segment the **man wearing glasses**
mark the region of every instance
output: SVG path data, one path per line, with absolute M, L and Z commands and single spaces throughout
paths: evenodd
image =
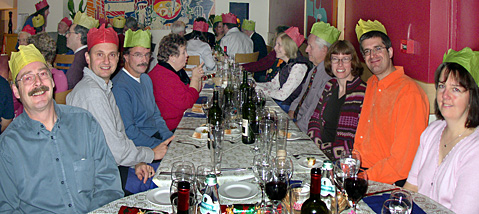
M 86 110 L 70 106 L 56 104 L 53 100 L 53 92 L 54 84 L 52 76 L 41 53 L 32 44 L 27 46 L 19 46 L 20 52 L 13 52 L 9 64 L 15 84 L 12 86 L 15 96 L 20 99 L 24 107 L 24 112 L 15 119 L 0 137 L 0 213 L 87 213 L 123 196 L 119 174 L 113 157 L 106 143 L 104 135 L 100 126 L 93 116 Z
M 385 27 L 378 21 L 367 21 L 359 20 L 356 31 L 364 59 L 368 67 L 374 75 L 369 78 L 361 114 L 356 133 L 354 147 L 361 155 L 362 161 L 361 166 L 366 169 L 370 180 L 403 186 L 407 177 L 418 147 L 421 134 L 428 125 L 429 105 L 428 99 L 422 88 L 415 83 L 411 78 L 404 74 L 404 69 L 400 66 L 394 66 L 392 61 L 393 51 L 390 39 L 387 35 Z
M 67 97 L 67 104 L 84 108 L 91 112 L 101 125 L 107 142 L 115 158 L 117 165 L 127 167 L 135 167 L 135 178 L 145 182 L 154 175 L 154 169 L 144 163 L 150 163 L 154 160 L 159 160 L 163 158 L 166 153 L 167 146 L 173 137 L 166 140 L 162 143 L 153 148 L 140 146 L 136 146 L 133 141 L 128 138 L 113 92 L 111 91 L 112 87 L 111 76 L 116 69 L 119 58 L 118 45 L 119 40 L 115 31 L 111 28 L 106 28 L 103 24 L 99 29 L 93 28 L 88 32 L 88 51 L 85 56 L 88 66 L 83 69 L 84 74 L 82 79 Z M 122 185 L 124 188 L 127 181 L 127 174 L 121 171 L 122 167 L 119 167 L 122 180 Z M 125 191 L 127 195 L 130 193 Z
M 114 86 L 112 90 L 122 118 L 127 136 L 138 146 L 153 148 L 159 145 L 164 141 L 173 136 L 173 134 L 168 128 L 155 102 L 155 98 L 153 94 L 153 86 L 150 77 L 145 73 L 149 66 L 149 62 L 151 58 L 151 35 L 150 31 L 137 30 L 137 31 L 128 30 L 125 34 L 123 55 L 125 64 L 123 68 L 118 72 L 112 80 Z M 138 185 L 131 183 L 135 179 L 127 179 L 126 189 L 130 192 L 134 193 L 147 190 L 150 186 L 151 180 L 150 178 L 147 183 Z M 150 165 L 156 170 L 160 162 L 154 162 Z M 133 169 L 129 169 L 129 176 L 134 176 L 135 173 Z

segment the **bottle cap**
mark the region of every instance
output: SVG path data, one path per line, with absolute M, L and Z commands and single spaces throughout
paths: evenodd
M 190 189 L 190 183 L 187 181 L 182 181 L 178 182 L 178 189 Z
M 205 183 L 209 186 L 215 186 L 217 184 L 217 180 L 216 175 L 212 174 L 208 174 L 206 177 L 206 179 Z
M 311 171 L 311 175 L 314 176 L 319 176 L 317 175 L 321 176 L 321 168 L 312 168 Z

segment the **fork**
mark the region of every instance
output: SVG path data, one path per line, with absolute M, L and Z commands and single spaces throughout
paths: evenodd
M 293 158 L 300 159 L 300 156 L 303 155 L 320 155 L 322 154 L 314 153 L 302 153 L 300 154 L 295 154 L 291 156 L 295 157 Z
M 175 142 L 182 144 L 191 145 L 195 147 L 195 148 L 199 148 L 203 146 L 200 146 L 193 143 L 184 142 L 179 140 L 178 140 Z

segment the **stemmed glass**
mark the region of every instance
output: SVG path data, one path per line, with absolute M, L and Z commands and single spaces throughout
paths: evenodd
M 206 124 L 208 124 L 208 116 L 209 110 L 212 106 L 212 102 L 208 99 L 210 98 L 206 98 L 204 102 L 203 102 L 201 106 L 202 106 L 203 112 L 205 113 L 206 117 Z
M 288 157 L 280 157 L 273 159 L 272 164 L 271 171 L 268 175 L 265 187 L 267 196 L 272 201 L 275 208 L 277 209 L 278 206 L 285 197 L 287 193 L 288 188 L 290 179 L 293 173 L 292 162 Z
M 178 184 L 182 181 L 186 181 L 190 183 L 190 207 L 194 207 L 196 203 L 196 182 L 195 177 L 196 177 L 194 165 L 192 162 L 186 161 L 179 161 L 173 163 L 171 171 L 171 176 L 172 182 L 170 188 L 170 200 L 174 208 L 176 206 L 178 195 Z
M 265 201 L 264 196 L 265 191 L 264 191 L 266 179 L 268 178 L 270 173 L 271 173 L 270 166 L 268 158 L 269 156 L 262 154 L 258 154 L 254 156 L 253 163 L 253 171 L 255 175 L 256 180 L 260 186 L 262 195 L 261 198 L 261 202 L 260 206 L 261 206 L 265 205 Z
M 413 202 L 412 198 L 412 194 L 409 192 L 405 190 L 399 189 L 401 190 L 396 190 L 391 193 L 390 198 L 391 199 L 396 199 L 400 201 L 400 202 L 404 202 L 407 206 L 408 210 L 408 213 L 411 213 L 412 211 Z
M 409 214 L 408 207 L 406 203 L 405 202 L 398 199 L 389 199 L 384 202 L 382 207 L 381 214 Z
M 346 179 L 344 181 L 344 187 L 348 195 L 349 200 L 351 200 L 353 206 L 353 210 L 356 212 L 357 208 L 357 204 L 362 198 L 366 193 L 368 188 L 368 179 L 367 172 L 365 171 L 359 173 L 358 174 L 356 169 L 350 169 L 346 175 Z
M 213 165 L 211 164 L 205 164 L 203 165 L 199 165 L 197 168 L 196 180 L 198 191 L 202 194 L 206 187 L 205 181 L 208 174 L 215 174 L 215 169 Z
M 356 150 L 351 151 L 347 150 L 342 152 L 341 157 L 339 160 L 342 165 L 341 168 L 346 172 L 350 170 L 348 169 L 355 169 L 354 175 L 355 174 L 357 174 L 360 168 L 361 164 L 361 157 L 360 153 Z

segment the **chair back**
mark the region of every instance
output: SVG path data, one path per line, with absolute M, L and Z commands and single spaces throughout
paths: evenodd
M 200 56 L 198 55 L 191 55 L 193 56 L 188 56 L 188 60 L 186 65 L 191 65 L 196 66 L 200 65 Z M 185 68 L 186 71 L 190 71 L 193 69 L 189 68 Z
M 267 53 L 270 53 L 273 49 L 273 47 L 268 45 L 266 45 L 267 51 Z
M 53 66 L 54 67 L 59 70 L 68 70 L 72 63 L 73 63 L 75 55 L 74 57 L 74 55 L 58 54 L 57 54 L 54 61 Z
M 54 98 L 57 104 L 66 104 L 66 96 L 74 89 L 72 89 L 62 92 L 56 93 L 54 94 Z
M 235 56 L 235 62 L 238 63 L 243 63 L 256 62 L 258 60 L 259 52 L 253 52 L 255 53 L 243 54 L 237 53 Z

